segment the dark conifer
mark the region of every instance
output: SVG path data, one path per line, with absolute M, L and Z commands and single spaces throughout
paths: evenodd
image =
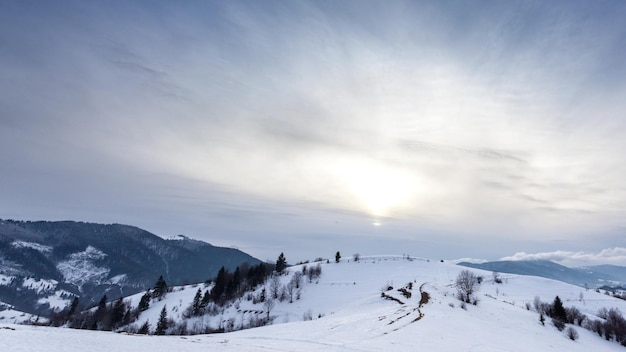
M 140 312 L 143 311 L 147 310 L 149 307 L 151 296 L 149 290 L 142 296 L 137 308 Z
M 102 296 L 102 297 L 98 304 L 98 307 L 94 315 L 94 317 L 96 321 L 100 321 L 104 316 L 106 314 L 107 308 L 106 309 L 107 298 L 106 294 Z
M 110 313 L 110 320 L 109 325 L 107 330 L 116 328 L 121 325 L 125 315 L 126 311 L 126 307 L 121 297 L 115 303 Z
M 162 298 L 167 292 L 167 284 L 164 279 L 162 275 L 161 275 L 155 284 L 153 292 L 154 296 L 158 298 Z
M 281 252 L 276 262 L 276 266 L 275 269 L 278 274 L 282 274 L 286 268 L 287 266 L 287 262 L 283 252 Z
M 167 314 L 166 306 L 164 305 L 163 309 L 161 311 L 157 324 L 155 332 L 156 335 L 164 335 L 168 327 Z
M 219 302 L 226 289 L 227 272 L 225 268 L 225 267 L 222 266 L 217 275 L 213 289 L 211 291 L 211 297 L 215 302 Z
M 201 311 L 205 309 L 210 301 L 211 298 L 210 293 L 208 290 L 206 290 L 202 298 L 200 305 L 200 309 Z
M 234 273 L 230 278 L 227 285 L 226 286 L 225 293 L 225 297 L 226 299 L 230 299 L 234 298 L 237 294 L 240 284 L 241 276 L 239 267 L 237 267 Z
M 150 326 L 149 322 L 146 320 L 144 324 L 139 328 L 138 333 L 139 334 L 149 334 Z
M 567 322 L 567 313 L 560 298 L 556 296 L 552 306 L 552 317 L 563 322 Z
M 77 312 L 76 311 L 79 303 L 79 298 L 75 296 L 70 306 L 67 316 L 68 319 Z
M 200 312 L 201 305 L 202 293 L 200 288 L 199 287 L 193 299 L 192 306 L 191 315 L 194 316 L 198 316 Z

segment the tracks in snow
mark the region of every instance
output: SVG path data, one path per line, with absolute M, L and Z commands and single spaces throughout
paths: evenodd
M 424 313 L 420 309 L 430 301 L 430 294 L 422 289 L 426 283 L 423 283 L 419 288 L 420 296 L 420 300 L 417 307 L 410 307 L 400 299 L 392 296 L 383 292 L 381 296 L 386 299 L 394 301 L 401 305 L 401 308 L 394 313 L 395 318 L 391 320 L 387 323 L 387 326 L 392 325 L 396 325 L 397 327 L 390 331 L 384 332 L 384 334 L 397 331 L 407 326 L 420 320 L 424 317 Z M 398 326 L 395 323 L 404 322 L 406 318 L 412 318 L 410 317 L 415 317 L 404 325 Z M 387 319 L 386 315 L 378 318 L 380 322 Z

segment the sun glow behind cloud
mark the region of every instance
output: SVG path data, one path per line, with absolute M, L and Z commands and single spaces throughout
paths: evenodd
M 569 79 L 553 72 L 545 72 L 545 77 L 497 83 L 498 72 L 508 66 L 501 62 L 490 62 L 478 72 L 465 62 L 449 59 L 445 64 L 434 58 L 421 57 L 422 65 L 410 67 L 411 56 L 394 58 L 369 52 L 354 56 L 347 67 L 332 66 L 322 74 L 308 67 L 316 67 L 317 57 L 283 61 L 285 72 L 297 71 L 299 80 L 288 84 L 280 83 L 284 76 L 271 69 L 257 74 L 258 83 L 241 81 L 235 91 L 222 87 L 195 92 L 209 100 L 216 95 L 234 103 L 214 112 L 197 110 L 180 114 L 189 125 L 175 126 L 172 131 L 154 131 L 160 138 L 145 144 L 141 158 L 132 152 L 128 156 L 184 176 L 227 186 L 232 189 L 283 201 L 309 201 L 324 207 L 361 212 L 375 218 L 416 217 L 438 223 L 508 223 L 513 226 L 560 229 L 571 226 L 574 215 L 578 223 L 602 223 L 621 200 L 605 191 L 613 186 L 619 194 L 624 166 L 617 162 L 622 143 L 604 144 L 607 131 L 585 121 L 586 117 L 578 111 L 564 113 L 564 92 L 568 91 Z M 342 56 L 331 47 L 325 54 L 325 61 L 339 65 Z M 532 51 L 526 68 L 539 64 L 541 53 Z M 362 45 L 352 41 L 345 43 L 353 53 L 358 53 Z M 215 67 L 210 72 L 217 81 L 227 78 Z M 201 120 L 198 116 L 215 113 L 226 118 Z M 181 86 L 195 86 L 200 82 L 181 80 L 176 83 Z M 600 115 L 597 119 L 600 127 L 611 117 Z M 233 98 L 242 97 L 235 105 Z
M 136 190 L 124 176 L 170 174 L 184 183 L 188 180 L 293 209 L 312 208 L 362 215 L 358 221 L 389 224 L 396 220 L 410 220 L 417 230 L 426 224 L 453 233 L 470 229 L 485 236 L 520 235 L 556 239 L 626 225 L 626 165 L 624 159 L 626 124 L 622 109 L 626 96 L 624 65 L 623 9 L 588 8 L 584 1 L 571 6 L 541 2 L 480 3 L 414 2 L 284 2 L 252 4 L 234 1 L 223 3 L 208 2 L 195 9 L 118 5 L 109 13 L 95 4 L 77 2 L 78 9 L 27 9 L 18 16 L 4 15 L 0 37 L 9 47 L 0 57 L 0 73 L 12 82 L 0 88 L 0 144 L 8 170 L 23 170 L 28 177 L 44 176 L 51 165 L 73 176 L 45 179 L 54 190 L 85 173 L 96 186 L 100 176 L 131 199 Z M 3 196 L 8 208 L 29 191 L 24 176 L 18 176 L 4 188 L 14 190 L 14 198 Z M 202 189 L 194 197 L 211 200 L 214 195 Z M 107 177 L 115 169 L 117 177 Z
M 341 165 L 336 165 L 334 169 L 345 183 L 346 189 L 349 189 L 364 210 L 376 219 L 393 216 L 395 210 L 415 206 L 414 202 L 417 201 L 419 182 L 414 174 L 391 168 L 381 164 L 370 162 L 355 160 L 350 160 Z

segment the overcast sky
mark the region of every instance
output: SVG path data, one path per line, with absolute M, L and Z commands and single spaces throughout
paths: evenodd
M 163 237 L 182 234 L 223 246 L 235 246 L 261 259 L 275 259 L 282 250 L 290 262 L 342 254 L 407 254 L 431 258 L 545 258 L 563 261 L 626 263 L 626 113 L 626 1 L 46 1 L 0 1 L 0 219 L 69 220 L 136 225 Z

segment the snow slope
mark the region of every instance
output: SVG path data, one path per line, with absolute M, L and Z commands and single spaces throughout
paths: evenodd
M 491 281 L 491 272 L 472 270 L 485 278 L 478 294 L 480 304 L 462 309 L 454 296 L 453 282 L 460 271 L 468 268 L 440 262 L 389 256 L 363 257 L 359 262 L 349 262 L 322 264 L 322 274 L 318 283 L 304 283 L 301 300 L 277 302 L 270 314 L 276 318 L 271 326 L 220 334 L 188 336 L 143 336 L 30 326 L 0 325 L 0 343 L 5 350 L 54 351 L 80 351 L 87 345 L 91 351 L 130 350 L 170 351 L 174 350 L 197 351 L 215 350 L 226 351 L 318 351 L 322 349 L 329 351 L 445 351 L 623 351 L 623 347 L 614 342 L 609 342 L 586 330 L 577 327 L 580 338 L 573 342 L 547 322 L 544 327 L 538 323 L 538 313 L 526 309 L 525 305 L 539 295 L 543 301 L 550 302 L 559 294 L 566 307 L 575 306 L 591 317 L 601 307 L 616 307 L 626 313 L 626 302 L 560 282 L 528 276 L 502 275 L 504 282 L 499 285 Z M 178 319 L 192 299 L 199 285 L 177 288 L 161 301 L 155 301 L 147 311 L 143 312 L 137 324 L 149 319 L 153 328 L 163 304 L 168 306 L 168 317 Z M 244 299 L 217 316 L 198 318 L 213 326 L 230 319 L 237 325 L 264 308 Z M 431 301 L 420 308 L 418 287 L 422 286 L 431 296 Z M 412 297 L 408 300 L 395 290 L 413 281 Z M 392 285 L 394 290 L 385 292 L 403 302 L 381 299 L 381 290 Z M 310 311 L 314 321 L 303 321 L 303 316 Z M 302 268 L 297 266 L 289 268 L 292 273 Z M 140 295 L 131 298 L 136 305 Z M 289 274 L 280 278 L 287 283 Z
M 18 324 L 38 322 L 46 322 L 48 319 L 38 317 L 34 315 L 20 311 L 16 310 L 11 306 L 0 301 L 0 324 Z M 3 345 L 0 341 L 0 347 Z

